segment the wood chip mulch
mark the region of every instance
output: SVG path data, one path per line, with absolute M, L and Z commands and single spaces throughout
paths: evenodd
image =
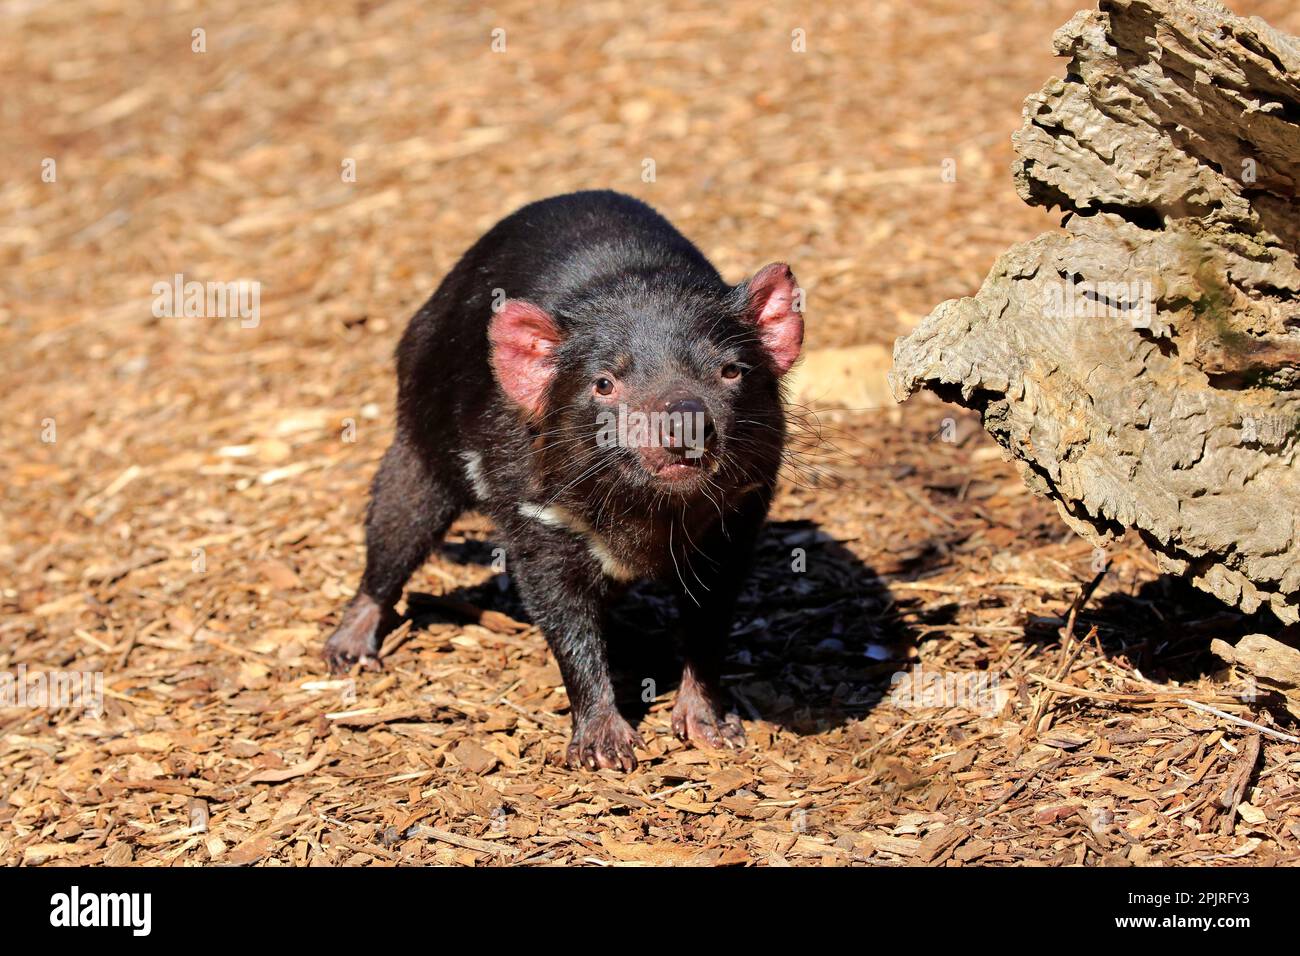
M 93 7 L 12 3 L 0 15 L 20 42 L 1 44 L 0 341 L 0 674 L 57 670 L 103 673 L 104 712 L 0 707 L 0 864 L 273 865 L 1074 865 L 1282 864 L 1300 862 L 1300 746 L 1286 711 L 1209 653 L 1211 641 L 1280 630 L 1270 619 L 1236 616 L 1178 581 L 1160 577 L 1139 545 L 1115 548 L 1098 585 L 1096 557 L 1021 481 L 972 417 L 924 397 L 901 409 L 793 411 L 801 436 L 736 623 L 726 674 L 751 741 L 739 755 L 690 749 L 667 733 L 675 677 L 664 595 L 640 587 L 614 620 L 613 650 L 624 706 L 648 742 L 635 773 L 571 773 L 555 765 L 568 736 L 567 697 L 544 643 L 492 566 L 492 526 L 468 515 L 409 586 L 406 624 L 387 641 L 384 671 L 330 679 L 318 650 L 360 575 L 365 488 L 391 433 L 391 350 L 402 323 L 476 234 L 523 199 L 598 183 L 627 189 L 664 208 L 733 278 L 784 254 L 810 289 L 810 347 L 889 341 L 939 300 L 973 291 L 1000 250 L 1044 226 L 1013 194 L 1006 171 L 1022 98 L 1054 70 L 1049 37 L 1076 5 L 1023 2 L 977 9 L 955 2 L 836 5 L 809 22 L 810 53 L 774 71 L 796 25 L 761 4 L 742 5 L 723 23 L 681 5 L 583 7 L 555 14 L 522 2 L 460 16 L 411 0 L 337 8 L 223 2 L 161 14 L 110 0 Z M 261 324 L 153 317 L 150 288 L 178 272 L 203 280 L 259 279 L 264 285 Z M 1236 4 L 1300 33 L 1288 4 Z M 486 52 L 497 19 L 510 28 L 508 54 Z M 58 157 L 58 182 L 40 181 L 41 157 Z M 190 53 L 191 30 L 207 27 L 208 53 Z M 958 158 L 957 183 L 937 178 L 944 157 Z M 657 156 L 658 181 L 640 181 L 643 156 Z M 358 159 L 358 182 L 339 181 L 343 158 Z

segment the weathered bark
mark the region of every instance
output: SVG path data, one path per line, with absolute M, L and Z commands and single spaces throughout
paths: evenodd
M 1262 634 L 1250 634 L 1241 638 L 1235 646 L 1220 640 L 1211 641 L 1211 651 L 1217 656 L 1253 676 L 1263 688 L 1280 694 L 1288 711 L 1295 717 L 1300 718 L 1300 650 Z
M 1097 12 L 1080 12 L 1054 37 L 1057 52 L 1070 59 L 1068 71 L 1026 101 L 1024 126 L 1015 134 L 1015 184 L 1024 201 L 1066 211 L 1065 229 L 1014 247 L 1001 257 L 975 297 L 945 302 L 895 346 L 891 387 L 900 402 L 922 386 L 983 413 L 986 428 L 1011 453 L 1032 490 L 1056 500 L 1067 523 L 1100 544 L 1132 528 L 1159 557 L 1162 566 L 1249 612 L 1265 603 L 1286 623 L 1300 618 L 1300 467 L 1300 267 L 1300 44 L 1256 18 L 1238 18 L 1212 0 L 1103 0 Z

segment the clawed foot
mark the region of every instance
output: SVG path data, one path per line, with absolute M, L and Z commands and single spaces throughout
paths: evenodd
M 672 713 L 672 731 L 678 738 L 711 748 L 739 750 L 745 746 L 746 740 L 743 726 L 737 714 L 726 712 L 716 701 L 717 694 L 706 687 L 688 671 L 684 675 Z
M 366 595 L 359 594 L 348 606 L 338 627 L 325 644 L 324 656 L 332 673 L 345 673 L 358 663 L 365 669 L 381 669 L 378 655 L 385 615 L 377 603 Z
M 571 768 L 634 770 L 638 764 L 633 748 L 645 746 L 639 734 L 612 707 L 585 718 L 577 718 L 572 739 L 566 751 L 566 765 Z

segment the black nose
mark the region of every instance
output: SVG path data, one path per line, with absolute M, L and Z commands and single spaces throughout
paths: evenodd
M 669 439 L 671 447 L 704 447 L 712 444 L 716 433 L 713 420 L 704 402 L 695 396 L 686 396 L 672 399 L 665 404 L 667 419 L 665 426 L 665 437 Z

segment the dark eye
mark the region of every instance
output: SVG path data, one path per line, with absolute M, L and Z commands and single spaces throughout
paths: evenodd
M 720 371 L 721 377 L 725 379 L 732 380 L 739 378 L 742 373 L 742 367 L 735 362 L 724 364 Z
M 596 394 L 604 396 L 610 395 L 614 390 L 614 383 L 609 377 L 598 377 L 594 383 L 594 390 Z

